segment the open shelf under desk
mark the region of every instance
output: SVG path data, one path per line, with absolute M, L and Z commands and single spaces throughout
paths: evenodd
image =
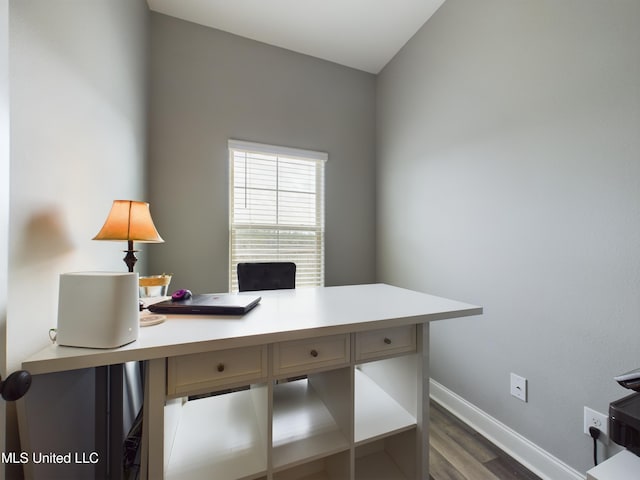
M 405 409 L 384 390 L 364 373 L 356 368 L 355 373 L 355 406 L 354 410 L 355 420 L 355 432 L 354 436 L 355 444 L 371 441 L 414 428 L 416 424 L 416 418 Z
M 276 471 L 345 450 L 349 449 L 349 442 L 327 408 L 310 385 L 307 379 L 274 385 L 273 408 L 273 466 Z
M 390 455 L 385 452 L 376 452 L 356 459 L 355 466 L 355 476 L 356 480 L 407 480 L 407 478 L 402 472 Z
M 180 422 L 177 428 L 170 452 L 165 452 L 169 457 L 165 478 L 178 480 L 191 479 L 209 479 L 214 471 L 216 480 L 246 479 L 259 478 L 266 475 L 267 464 L 266 455 L 266 429 L 260 425 L 254 404 L 253 391 L 245 390 L 186 402 L 182 407 Z

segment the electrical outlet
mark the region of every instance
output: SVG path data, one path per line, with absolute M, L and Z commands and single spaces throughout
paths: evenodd
M 592 425 L 600 430 L 602 434 L 608 436 L 608 416 L 595 411 L 585 406 L 584 409 L 584 433 L 590 436 L 589 429 Z
M 523 402 L 527 402 L 527 382 L 526 378 L 520 376 L 512 373 L 510 375 L 510 391 L 511 395 L 523 401 Z

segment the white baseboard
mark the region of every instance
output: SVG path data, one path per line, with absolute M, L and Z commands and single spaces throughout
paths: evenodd
M 531 471 L 545 480 L 585 480 L 585 476 L 505 425 L 437 382 L 431 378 L 430 383 L 430 397 L 435 401 L 489 440 L 506 453 Z

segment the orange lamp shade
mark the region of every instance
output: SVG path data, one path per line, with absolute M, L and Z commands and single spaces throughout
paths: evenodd
M 92 240 L 123 240 L 150 243 L 160 243 L 164 242 L 155 227 L 150 214 L 149 206 L 148 202 L 125 200 L 114 200 L 111 210 L 102 228 Z

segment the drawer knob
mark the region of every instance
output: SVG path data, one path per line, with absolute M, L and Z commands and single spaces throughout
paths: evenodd
M 225 369 L 225 365 L 223 363 L 219 363 L 217 366 L 217 371 L 219 372 L 223 372 Z
M 388 345 L 390 345 L 392 342 L 390 338 L 386 337 L 384 339 L 384 343 Z
M 316 357 L 318 356 L 318 351 L 314 349 L 313 348 L 310 352 L 310 355 L 315 358 Z

